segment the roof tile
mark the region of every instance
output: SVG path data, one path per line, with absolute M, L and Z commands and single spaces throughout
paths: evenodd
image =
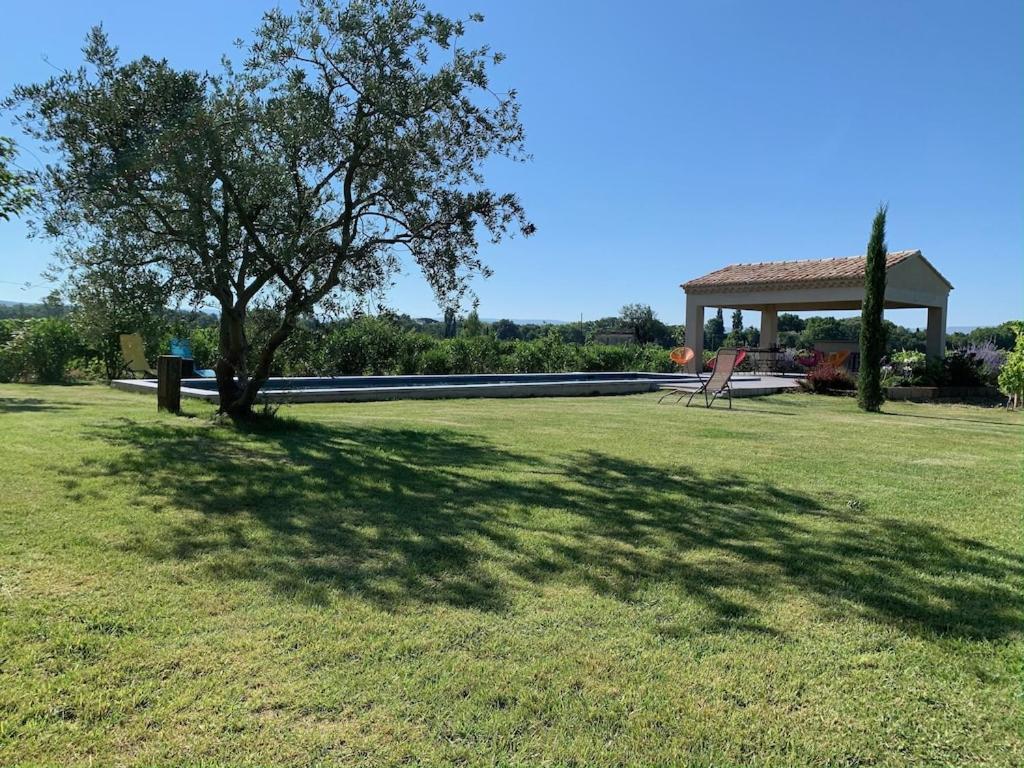
M 863 280 L 865 273 L 866 255 L 852 257 L 812 260 L 784 261 L 729 265 L 683 284 L 684 290 L 697 292 L 735 287 L 751 288 L 761 285 L 772 285 L 785 284 L 805 287 L 828 286 L 855 281 Z M 887 269 L 916 254 L 920 254 L 920 250 L 906 250 L 887 253 Z

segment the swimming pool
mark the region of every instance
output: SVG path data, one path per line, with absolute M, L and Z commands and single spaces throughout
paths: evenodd
M 273 403 L 340 402 L 404 399 L 546 397 L 631 394 L 654 391 L 666 386 L 689 385 L 697 387 L 697 377 L 691 374 L 670 374 L 639 372 L 570 373 L 384 376 L 291 377 L 269 379 L 260 394 L 260 401 Z M 736 388 L 733 395 L 766 394 L 780 389 L 756 375 L 738 375 L 732 378 Z M 218 402 L 216 383 L 211 379 L 187 379 L 182 381 L 182 396 Z M 156 380 L 114 380 L 112 386 L 129 391 L 156 391 Z

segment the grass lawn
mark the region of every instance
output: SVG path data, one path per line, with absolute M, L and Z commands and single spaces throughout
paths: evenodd
M 210 407 L 189 400 L 190 419 L 156 414 L 154 398 L 95 387 L 52 388 L 6 385 L 0 396 L 0 764 L 392 765 L 401 764 L 791 766 L 1024 765 L 1021 688 L 1024 608 L 1022 416 L 994 409 L 892 403 L 881 416 L 860 414 L 851 400 L 795 395 L 737 401 L 734 411 L 655 406 L 656 395 L 574 399 L 434 401 L 294 406 L 283 410 L 284 424 L 240 434 L 209 419 Z

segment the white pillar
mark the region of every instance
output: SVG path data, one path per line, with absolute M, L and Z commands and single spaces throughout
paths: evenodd
M 761 310 L 760 332 L 759 347 L 764 348 L 768 348 L 777 344 L 778 338 L 778 308 L 774 306 L 763 306 Z
M 687 372 L 696 373 L 703 369 L 704 327 L 704 306 L 700 304 L 698 297 L 687 294 L 686 299 L 685 332 L 686 345 L 694 351 L 694 360 L 686 366 Z
M 929 357 L 943 357 L 945 353 L 946 325 L 946 318 L 947 306 L 944 302 L 943 306 L 928 307 L 926 341 L 926 352 Z

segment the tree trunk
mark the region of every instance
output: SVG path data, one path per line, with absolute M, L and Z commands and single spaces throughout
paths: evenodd
M 253 417 L 253 408 L 260 390 L 269 378 L 272 362 L 277 349 L 290 335 L 296 324 L 297 312 L 287 308 L 281 322 L 260 353 L 254 370 L 249 375 L 246 358 L 248 350 L 244 321 L 244 310 L 222 309 L 220 329 L 220 341 L 221 355 L 216 368 L 218 390 L 220 397 L 219 411 L 236 420 L 245 420 Z
M 252 416 L 251 403 L 245 404 L 242 397 L 248 381 L 246 366 L 247 342 L 245 330 L 245 313 L 234 308 L 222 306 L 220 318 L 219 335 L 219 358 L 215 366 L 217 386 L 219 397 L 219 412 L 226 414 L 235 419 L 244 419 Z

